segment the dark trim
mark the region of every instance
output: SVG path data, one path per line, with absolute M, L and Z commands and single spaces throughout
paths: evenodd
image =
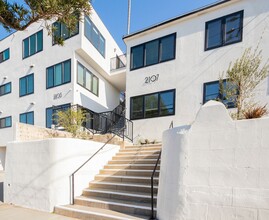
M 176 58 L 176 43 L 177 33 L 171 33 L 173 34 L 169 34 L 162 37 L 151 40 L 135 46 L 131 47 L 131 54 L 130 67 L 130 71 L 131 71 L 147 67 L 162 63 L 177 59 Z M 165 38 L 170 37 L 170 36 L 174 36 L 174 45 L 173 58 L 161 61 L 160 59 L 161 57 L 161 52 L 160 48 L 161 44 L 161 40 Z M 158 39 L 158 62 L 152 64 L 146 65 L 145 51 L 146 49 L 145 45 L 154 41 L 157 41 Z M 139 47 L 142 46 L 143 48 L 143 66 L 135 68 L 132 68 L 133 62 L 133 48 Z
M 37 31 L 37 32 L 22 40 L 22 60 L 23 60 L 30 57 L 43 51 L 44 47 L 44 38 L 43 29 L 39 31 Z M 23 44 L 24 40 L 25 40 L 29 38 L 29 40 L 31 36 L 36 35 L 38 35 L 36 34 L 40 32 L 42 32 L 42 50 L 38 51 L 37 50 L 34 54 L 30 55 L 30 40 L 29 43 L 29 56 L 24 57 L 24 42 Z M 37 48 L 37 40 L 36 42 L 36 50 Z
M 10 82 L 6 83 L 0 86 L 0 90 L 2 86 L 3 87 L 9 84 L 10 84 L 10 92 L 2 94 L 2 96 L 0 93 L 0 97 L 1 97 L 8 94 L 12 93 L 12 84 L 13 83 Z
M 9 126 L 1 127 L 0 125 L 0 129 L 8 128 L 12 127 L 12 116 L 6 116 L 8 117 L 0 118 L 0 123 L 1 125 L 1 120 L 3 120 L 9 118 L 10 118 L 11 122 L 11 125 Z
M 134 121 L 134 120 L 149 119 L 162 117 L 166 117 L 175 115 L 176 109 L 176 89 L 171 89 L 169 90 L 161 91 L 157 92 L 153 92 L 153 93 L 146 94 L 130 97 L 130 115 L 130 119 Z M 168 115 L 160 115 L 160 94 L 166 93 L 168 92 L 174 92 L 174 96 L 173 103 L 174 104 L 173 113 Z M 158 116 L 149 117 L 145 117 L 145 96 L 154 95 L 154 94 L 158 94 Z M 143 111 L 143 117 L 141 118 L 132 118 L 132 102 L 131 100 L 134 98 L 139 98 L 142 97 L 143 99 L 143 107 L 142 105 Z
M 19 97 L 23 97 L 29 95 L 34 94 L 35 86 L 34 87 L 35 82 L 34 84 L 35 80 L 34 73 L 27 75 L 23 77 L 19 78 Z M 33 92 L 29 93 L 24 94 L 26 95 L 21 95 L 20 92 L 20 80 L 24 78 L 28 78 L 30 76 L 33 75 Z M 28 84 L 25 86 L 28 87 Z
M 71 59 L 67 59 L 67 60 L 60 62 L 46 68 L 46 90 L 61 86 L 69 83 L 72 81 L 72 63 Z M 68 81 L 55 86 L 55 85 L 51 87 L 48 87 L 48 69 L 52 67 L 54 68 L 56 65 L 61 64 L 63 65 L 65 62 L 69 61 L 70 61 L 70 80 Z M 54 83 L 54 76 L 53 77 L 53 85 Z M 64 75 L 63 71 L 62 73 L 62 77 Z M 54 75 L 54 71 L 53 74 Z
M 222 47 L 241 42 L 243 41 L 243 28 L 244 14 L 244 10 L 241 10 L 218 18 L 208 21 L 205 24 L 205 36 L 204 47 L 204 51 L 206 51 Z M 225 20 L 226 18 L 237 14 L 241 15 L 240 16 L 240 38 L 239 40 L 228 43 L 226 43 L 224 42 L 224 38 L 226 33 L 225 32 Z M 221 34 L 222 40 L 221 45 L 213 46 L 215 47 L 209 47 L 208 49 L 207 45 L 208 41 L 207 42 L 208 30 L 208 25 L 213 22 L 217 21 L 220 20 L 221 22 Z
M 188 13 L 181 15 L 180 15 L 176 17 L 165 21 L 149 27 L 141 30 L 122 37 L 123 40 L 134 36 L 139 34 L 156 28 L 167 24 L 177 20 L 183 19 L 184 18 L 198 13 L 204 11 L 218 6 L 224 4 L 228 2 L 230 2 L 233 0 L 221 0 L 217 2 L 203 7 L 197 9 Z
M 31 112 L 27 112 L 19 114 L 19 119 L 20 123 L 22 123 L 24 122 L 20 122 L 22 121 L 20 119 L 21 115 L 25 115 L 26 113 L 26 115 L 30 113 L 33 113 L 33 126 L 35 124 L 34 119 L 35 118 L 34 115 L 34 111 L 29 111 Z M 30 124 L 26 122 L 25 124 Z M 27 115 L 26 118 L 27 120 Z M 31 123 L 30 125 L 32 125 Z

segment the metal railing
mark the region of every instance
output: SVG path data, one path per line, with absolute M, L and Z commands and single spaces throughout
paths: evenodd
M 111 71 L 123 68 L 127 67 L 126 66 L 126 54 L 125 54 L 118 56 L 118 55 L 110 60 L 110 69 Z
M 159 163 L 161 156 L 162 151 L 161 149 L 157 160 L 153 171 L 151 177 L 151 218 L 149 219 L 153 220 L 157 218 L 156 217 L 154 213 L 154 178 L 158 163 Z M 173 128 L 173 122 L 172 120 L 169 126 L 169 129 Z
M 75 181 L 74 183 L 75 178 L 75 174 L 83 167 L 94 157 L 111 141 L 115 136 L 118 136 L 115 134 L 100 148 L 88 159 L 72 173 L 70 176 L 71 193 L 71 204 L 74 204 L 75 190 L 74 191 L 75 187 Z

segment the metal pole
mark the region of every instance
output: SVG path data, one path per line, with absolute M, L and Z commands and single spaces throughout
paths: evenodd
M 130 32 L 130 27 L 131 13 L 131 0 L 128 0 L 128 14 L 127 29 L 127 34 L 131 33 Z

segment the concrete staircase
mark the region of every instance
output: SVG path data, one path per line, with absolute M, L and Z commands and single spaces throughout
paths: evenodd
M 149 219 L 151 215 L 151 176 L 159 155 L 161 148 L 161 144 L 142 145 L 126 146 L 125 149 L 119 151 L 104 167 L 99 174 L 95 176 L 95 180 L 89 183 L 89 187 L 83 190 L 83 192 L 81 196 L 75 198 L 74 205 L 59 206 L 55 207 L 55 213 L 58 214 L 80 219 L 88 220 L 106 220 Z M 157 192 L 158 190 L 158 182 L 160 167 L 160 162 L 157 167 L 154 179 L 154 202 L 156 207 Z

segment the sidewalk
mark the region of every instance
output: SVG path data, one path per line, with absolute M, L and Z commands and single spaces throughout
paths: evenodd
M 54 214 L 29 209 L 18 207 L 17 206 L 4 204 L 0 202 L 0 219 L 3 220 L 77 220 L 74 218 L 70 218 Z

